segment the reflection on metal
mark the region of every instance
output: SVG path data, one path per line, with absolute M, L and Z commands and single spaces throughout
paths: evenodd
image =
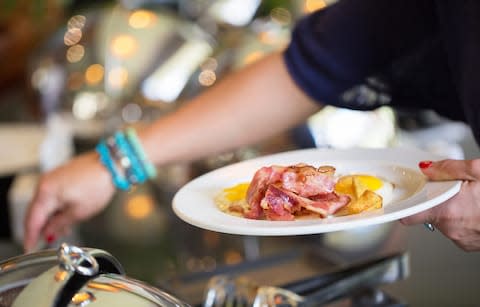
M 72 299 L 71 302 L 73 305 L 83 307 L 88 305 L 96 300 L 95 296 L 90 292 L 86 291 L 87 292 L 80 292 L 75 294 Z
M 5 271 L 12 269 L 16 267 L 16 263 L 12 261 L 12 262 L 7 261 L 7 262 L 2 263 L 0 266 L 0 272 Z
M 61 267 L 70 272 L 75 272 L 85 276 L 92 276 L 98 273 L 99 269 L 99 265 L 95 258 L 86 251 L 82 250 L 81 248 L 63 243 L 59 249 L 58 253 L 58 257 Z
M 144 96 L 151 100 L 160 100 L 166 102 L 172 102 L 176 100 L 194 72 L 208 56 L 210 56 L 213 50 L 209 43 L 199 40 L 184 42 L 172 56 L 149 77 L 144 81 L 142 88 L 142 92 Z
M 62 271 L 57 271 L 54 276 L 54 280 L 57 282 L 63 282 L 68 276 L 69 278 L 69 273 L 67 271 L 61 270 Z
M 87 288 L 98 290 L 102 291 L 115 293 L 120 291 L 119 287 L 116 285 L 112 285 L 111 283 L 107 283 L 97 282 L 92 281 L 87 284 Z

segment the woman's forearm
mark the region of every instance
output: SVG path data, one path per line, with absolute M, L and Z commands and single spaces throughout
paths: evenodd
M 244 145 L 255 143 L 294 126 L 319 109 L 319 105 L 314 103 L 294 84 L 285 67 L 281 54 L 273 54 L 247 68 L 228 76 L 217 85 L 203 93 L 172 114 L 161 118 L 141 132 L 140 136 L 150 158 L 156 165 L 175 161 L 184 161 L 196 159 Z

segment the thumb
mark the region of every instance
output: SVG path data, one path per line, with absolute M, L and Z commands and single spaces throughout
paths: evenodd
M 422 161 L 418 164 L 421 170 L 429 179 L 436 181 L 449 180 L 459 180 L 474 181 L 480 179 L 480 159 L 470 160 L 461 160 L 445 159 L 447 160 L 435 161 Z

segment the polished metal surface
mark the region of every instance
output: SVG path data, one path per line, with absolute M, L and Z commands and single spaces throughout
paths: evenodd
M 361 290 L 374 289 L 381 285 L 387 284 L 406 279 L 409 275 L 409 257 L 407 253 L 400 253 L 378 258 L 370 261 L 349 266 L 340 270 L 294 282 L 281 286 L 259 285 L 254 281 L 243 278 L 223 275 L 212 278 L 208 285 L 204 300 L 203 307 L 244 306 L 264 307 L 271 306 L 297 306 L 301 307 L 320 306 L 348 296 Z
M 92 276 L 96 275 L 99 271 L 99 265 L 95 258 L 89 253 L 85 251 L 80 248 L 63 243 L 60 247 L 58 253 L 58 259 L 62 268 L 67 271 L 71 272 L 75 272 L 85 276 Z
M 45 251 L 22 256 L 0 263 L 0 283 L 5 285 L 0 293 L 0 307 L 83 307 L 124 306 L 147 307 L 159 306 L 172 307 L 185 307 L 190 306 L 168 293 L 150 286 L 145 283 L 125 276 L 122 268 L 114 257 L 104 251 L 92 249 L 81 248 L 63 243 L 56 252 L 52 250 Z
M 85 274 L 96 274 L 101 271 L 123 274 L 124 270 L 120 263 L 110 254 L 102 250 L 89 248 L 82 249 L 73 246 L 63 245 L 58 251 L 53 249 L 45 250 L 8 259 L 0 263 L 0 299 L 1 307 L 19 306 L 43 306 L 48 307 L 53 306 L 53 302 L 56 301 L 62 290 L 74 275 Z
M 71 301 L 68 307 L 88 306 L 93 307 L 113 306 L 120 307 L 148 307 L 159 306 L 172 307 L 176 306 L 181 307 L 188 307 L 189 305 L 181 301 L 168 293 L 152 287 L 140 281 L 116 274 L 103 274 L 87 282 L 77 293 L 76 299 Z

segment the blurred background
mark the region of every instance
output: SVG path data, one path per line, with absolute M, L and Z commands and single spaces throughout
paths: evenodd
M 68 0 L 2 0 L 0 7 L 0 259 L 21 254 L 23 216 L 40 174 L 61 164 L 76 154 L 93 149 L 100 138 L 126 126 L 144 125 L 173 111 L 190 98 L 213 86 L 226 75 L 259 59 L 266 54 L 285 48 L 296 20 L 309 13 L 335 4 L 333 0 L 151 0 L 90 1 Z M 107 250 L 119 259 L 130 276 L 169 290 L 190 302 L 198 302 L 207 279 L 219 272 L 239 272 L 252 275 L 260 283 L 278 284 L 318 273 L 334 265 L 343 264 L 397 251 L 408 251 L 411 256 L 411 277 L 386 287 L 387 291 L 412 306 L 474 306 L 478 296 L 475 285 L 480 281 L 479 255 L 463 253 L 438 233 L 427 232 L 421 226 L 406 228 L 394 223 L 356 230 L 319 235 L 281 238 L 246 237 L 220 234 L 195 228 L 179 220 L 171 211 L 171 198 L 181 186 L 198 175 L 228 164 L 266 154 L 293 149 L 312 147 L 337 148 L 411 146 L 454 158 L 475 158 L 480 154 L 468 128 L 462 123 L 449 121 L 428 110 L 413 112 L 388 108 L 389 92 L 373 82 L 354 89 L 346 96 L 367 100 L 383 100 L 386 106 L 371 112 L 360 112 L 327 107 L 299 127 L 259 144 L 187 164 L 166 165 L 160 168 L 157 179 L 129 193 L 118 192 L 106 210 L 93 219 L 81 225 L 71 235 L 58 240 Z M 305 260 L 300 254 L 291 254 L 292 247 L 316 253 L 315 261 Z M 358 127 L 353 132 L 343 125 L 346 120 Z

